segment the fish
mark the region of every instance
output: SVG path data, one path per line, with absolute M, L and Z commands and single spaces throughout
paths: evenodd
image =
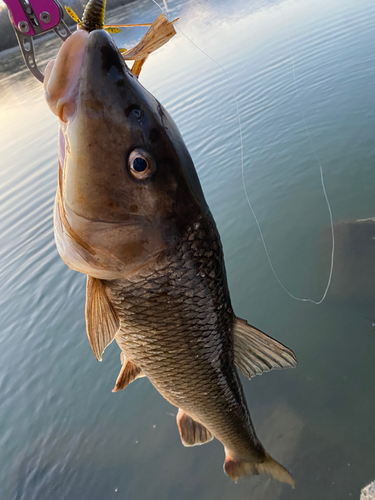
M 54 208 L 54 230 L 56 245 L 61 258 L 71 269 L 87 275 L 85 315 L 87 335 L 94 354 L 100 362 L 104 351 L 114 339 L 120 348 L 121 370 L 115 384 L 114 393 L 122 390 L 139 377 L 145 376 L 162 396 L 178 409 L 177 424 L 183 446 L 201 445 L 216 438 L 223 444 L 225 452 L 224 472 L 236 482 L 242 476 L 265 474 L 294 486 L 294 481 L 289 472 L 268 454 L 256 435 L 237 369 L 248 378 L 275 369 L 295 367 L 297 360 L 293 351 L 235 315 L 231 303 L 220 236 L 204 195 L 194 164 L 177 127 L 168 112 L 128 68 L 110 35 L 103 30 L 78 30 L 64 42 L 56 59 L 48 64 L 45 73 L 45 97 L 52 111 L 59 119 L 58 154 L 59 158 L 57 192 Z

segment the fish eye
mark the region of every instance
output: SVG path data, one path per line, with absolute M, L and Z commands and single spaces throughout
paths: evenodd
M 153 159 L 150 154 L 145 151 L 141 149 L 134 149 L 129 156 L 128 164 L 130 172 L 136 179 L 140 180 L 144 180 L 149 178 L 155 171 L 155 163 Z
M 142 111 L 139 109 L 133 109 L 132 112 L 133 114 L 138 120 L 142 118 Z
M 133 161 L 132 167 L 134 171 L 138 172 L 136 173 L 141 173 L 146 171 L 148 167 L 148 163 L 147 162 L 144 158 L 140 157 L 136 157 Z

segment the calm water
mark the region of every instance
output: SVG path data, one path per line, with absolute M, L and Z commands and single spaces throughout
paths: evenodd
M 305 500 L 359 498 L 359 490 L 375 478 L 375 333 L 370 321 L 375 321 L 375 223 L 354 221 L 375 217 L 375 6 L 373 0 L 316 0 L 269 2 L 238 0 L 168 1 L 171 17 L 180 17 L 179 27 L 198 45 L 225 68 L 229 82 L 218 67 L 180 34 L 150 58 L 141 75 L 142 83 L 161 100 L 174 117 L 191 152 L 222 237 L 233 304 L 235 312 L 294 349 L 300 362 L 296 370 L 273 372 L 243 384 L 258 435 L 270 453 L 290 470 L 297 481 L 295 491 L 266 477 L 243 479 L 235 486 L 222 472 L 223 448 L 218 441 L 188 450 L 181 445 L 174 417 L 177 410 L 162 399 L 145 378 L 135 382 L 121 393 L 110 393 L 120 368 L 118 346 L 109 347 L 101 364 L 95 360 L 86 337 L 84 319 L 85 277 L 68 269 L 59 258 L 53 241 L 52 210 L 57 174 L 57 121 L 44 102 L 42 86 L 25 70 L 16 49 L 0 56 L 0 239 L 0 311 L 1 315 L 0 348 L 0 500 L 225 499 Z M 320 300 L 327 282 L 330 259 L 329 218 L 321 187 L 317 156 L 322 164 L 336 228 L 337 250 L 332 287 L 322 306 L 292 300 L 277 283 L 271 271 L 242 187 L 239 136 L 232 90 L 236 90 L 243 128 L 246 186 L 263 231 L 275 269 L 291 293 Z M 151 1 L 141 1 L 110 15 L 110 20 L 137 22 L 153 20 L 159 12 Z M 37 48 L 43 63 L 56 54 L 59 43 L 51 39 Z M 314 151 L 306 134 L 301 109 L 306 120 Z M 132 43 L 140 33 L 135 30 L 127 32 Z M 115 39 L 124 42 L 125 33 Z

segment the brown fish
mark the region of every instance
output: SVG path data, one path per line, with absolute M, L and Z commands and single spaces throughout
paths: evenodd
M 60 120 L 59 157 L 59 178 L 54 217 L 56 243 L 61 257 L 70 268 L 88 275 L 86 309 L 87 332 L 95 356 L 100 360 L 105 349 L 115 338 L 121 350 L 122 368 L 113 391 L 121 390 L 138 377 L 146 376 L 163 397 L 178 408 L 177 423 L 184 446 L 202 444 L 216 437 L 225 447 L 225 471 L 234 481 L 244 475 L 265 473 L 289 484 L 295 484 L 290 474 L 267 453 L 255 434 L 236 367 L 248 378 L 272 369 L 296 366 L 296 359 L 292 351 L 234 315 L 228 290 L 222 247 L 216 226 L 206 202 L 191 158 L 176 126 L 166 110 L 139 82 L 127 67 L 110 36 L 101 29 L 89 33 L 80 30 L 65 42 L 56 60 L 47 69 L 45 83 L 47 101 Z

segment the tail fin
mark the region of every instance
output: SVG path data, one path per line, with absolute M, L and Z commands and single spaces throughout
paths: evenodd
M 226 449 L 226 459 L 224 465 L 224 470 L 227 475 L 236 482 L 240 477 L 244 476 L 266 474 L 278 480 L 278 481 L 286 483 L 290 485 L 294 488 L 295 483 L 289 472 L 269 455 L 266 452 L 266 457 L 264 461 L 260 463 L 246 461 L 232 458 Z

